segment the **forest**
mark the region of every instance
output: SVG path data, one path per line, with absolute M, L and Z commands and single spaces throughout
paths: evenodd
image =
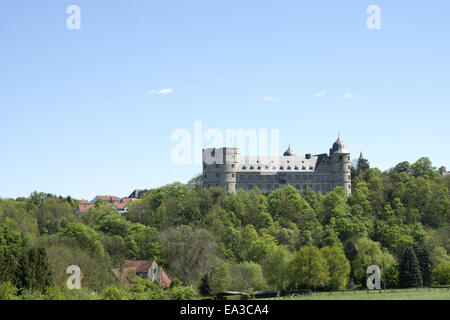
M 413 163 L 403 162 L 384 172 L 370 166 L 368 160 L 360 159 L 352 166 L 352 195 L 348 198 L 342 188 L 337 188 L 325 195 L 308 188 L 301 192 L 289 185 L 265 195 L 256 186 L 250 193 L 242 190 L 228 196 L 222 188 L 202 188 L 201 175 L 184 184 L 177 182 L 150 190 L 140 199 L 132 202 L 125 214 L 119 214 L 100 200 L 88 212 L 76 213 L 77 199 L 36 192 L 26 198 L 0 199 L 0 299 L 131 299 L 135 300 L 212 298 L 219 292 L 230 290 L 242 291 L 250 294 L 256 291 L 277 291 L 282 295 L 305 290 L 323 291 L 366 288 L 366 270 L 369 265 L 380 266 L 383 287 L 391 288 L 450 286 L 450 176 L 441 175 L 445 168 L 436 169 L 428 158 L 423 157 Z M 132 289 L 125 287 L 112 275 L 111 268 L 119 268 L 125 260 L 155 260 L 172 279 L 171 288 L 165 291 L 149 280 L 134 277 Z M 66 268 L 71 265 L 78 265 L 82 272 L 82 289 L 68 290 Z

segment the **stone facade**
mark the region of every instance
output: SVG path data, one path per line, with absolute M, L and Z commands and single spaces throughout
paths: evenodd
M 314 155 L 296 156 L 290 148 L 280 157 L 262 156 L 240 156 L 239 148 L 209 148 L 203 150 L 203 184 L 204 188 L 217 187 L 223 187 L 229 194 L 240 188 L 249 191 L 255 187 L 259 188 L 262 192 L 267 193 L 290 184 L 300 191 L 308 187 L 326 194 L 338 186 L 343 186 L 349 196 L 351 194 L 350 159 L 350 154 L 342 140 L 338 138 L 328 153 Z

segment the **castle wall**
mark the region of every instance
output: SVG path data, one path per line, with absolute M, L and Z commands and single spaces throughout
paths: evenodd
M 307 187 L 325 194 L 331 191 L 338 186 L 344 187 L 349 196 L 351 192 L 350 161 L 350 153 L 334 153 L 330 151 L 330 155 L 324 154 L 312 156 L 307 154 L 303 157 L 294 156 L 272 157 L 240 157 L 239 148 L 212 148 L 203 150 L 203 184 L 204 188 L 217 187 L 223 187 L 229 194 L 240 188 L 249 191 L 257 186 L 263 193 L 268 193 L 276 189 L 281 188 L 289 184 L 301 191 Z

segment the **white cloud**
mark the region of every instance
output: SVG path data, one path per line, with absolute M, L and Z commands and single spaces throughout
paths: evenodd
M 355 97 L 356 96 L 352 93 L 347 93 L 342 97 L 345 99 L 354 99 Z
M 173 89 L 169 88 L 165 89 L 157 90 L 151 90 L 147 92 L 150 94 L 156 94 L 160 95 L 162 94 L 166 95 L 171 94 L 174 92 Z
M 275 102 L 278 100 L 276 99 L 271 96 L 263 96 L 258 98 L 259 101 L 270 102 Z
M 321 91 L 316 94 L 315 95 L 316 98 L 320 98 L 325 95 L 327 91 L 323 90 Z

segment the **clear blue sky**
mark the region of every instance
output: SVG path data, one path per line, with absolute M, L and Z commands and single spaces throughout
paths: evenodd
M 355 159 L 361 150 L 373 166 L 385 170 L 402 161 L 413 162 L 423 156 L 429 157 L 435 166 L 449 166 L 450 34 L 450 1 L 317 0 L 313 1 L 283 0 L 100 1 L 84 0 L 24 1 L 0 1 L 0 134 L 2 146 L 0 156 L 0 198 L 27 196 L 34 190 L 89 199 L 98 194 L 128 195 L 134 188 L 151 188 L 175 181 L 185 182 L 201 171 L 201 165 L 176 165 L 171 162 L 172 132 L 180 127 L 193 131 L 193 121 L 201 120 L 205 129 L 280 129 L 280 153 L 290 144 L 297 154 L 327 152 L 339 132 Z M 66 8 L 73 3 L 81 8 L 81 30 L 68 30 Z M 366 8 L 373 4 L 381 7 L 381 30 L 368 30 Z M 152 94 L 148 92 L 171 88 L 173 94 Z

